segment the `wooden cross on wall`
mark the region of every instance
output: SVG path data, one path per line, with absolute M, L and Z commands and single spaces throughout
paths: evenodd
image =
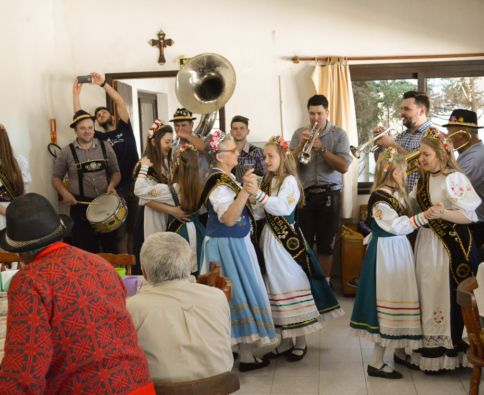
M 158 35 L 158 39 L 151 39 L 149 42 L 150 45 L 158 48 L 160 52 L 158 63 L 161 65 L 165 64 L 166 60 L 164 54 L 164 48 L 171 46 L 174 44 L 174 40 L 170 39 L 165 39 L 165 33 L 161 30 L 160 30 L 157 35 Z

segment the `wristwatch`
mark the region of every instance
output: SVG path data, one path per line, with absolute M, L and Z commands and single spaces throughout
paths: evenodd
M 327 152 L 327 148 L 325 146 L 324 148 L 323 146 L 322 151 L 323 154 Z

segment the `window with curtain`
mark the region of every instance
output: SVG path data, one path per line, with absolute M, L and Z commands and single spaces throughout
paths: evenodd
M 453 108 L 462 108 L 475 111 L 478 115 L 480 124 L 484 124 L 484 60 L 464 61 L 371 64 L 367 65 L 351 65 L 350 70 L 355 104 L 358 133 L 358 141 L 360 145 L 372 138 L 372 131 L 377 125 L 389 130 L 394 136 L 404 130 L 400 115 L 400 104 L 403 93 L 409 90 L 427 91 L 431 102 L 430 117 L 436 125 L 442 125 L 446 123 Z M 369 149 L 361 153 L 358 174 L 358 194 L 367 194 L 374 179 L 375 162 L 373 152 Z M 480 131 L 480 138 L 484 138 L 484 131 Z

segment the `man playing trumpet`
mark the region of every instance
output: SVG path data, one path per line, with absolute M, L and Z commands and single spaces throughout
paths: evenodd
M 331 272 L 334 246 L 340 226 L 341 192 L 343 185 L 343 174 L 347 171 L 352 159 L 349 153 L 349 142 L 347 134 L 344 130 L 332 124 L 328 119 L 328 110 L 329 104 L 327 98 L 322 95 L 314 95 L 309 99 L 307 106 L 310 123 L 310 127 L 301 127 L 294 132 L 290 144 L 291 152 L 297 162 L 297 169 L 298 175 L 303 185 L 306 203 L 298 212 L 299 223 L 306 239 L 311 246 L 316 238 L 318 261 L 329 282 Z M 306 164 L 301 163 L 299 154 L 308 152 L 310 153 L 309 159 Z M 312 136 L 310 130 L 319 136 Z
M 416 150 L 420 147 L 420 141 L 423 136 L 425 130 L 432 124 L 428 117 L 430 102 L 429 97 L 424 92 L 408 91 L 403 94 L 400 110 L 403 125 L 407 129 L 396 138 L 388 134 L 384 135 L 375 142 L 382 150 L 388 147 L 395 147 L 401 153 L 406 155 Z M 408 191 L 412 190 L 419 177 L 418 171 L 408 175 L 407 186 Z M 377 135 L 383 132 L 383 128 L 379 127 L 374 129 L 373 134 Z M 378 158 L 380 150 L 375 154 Z

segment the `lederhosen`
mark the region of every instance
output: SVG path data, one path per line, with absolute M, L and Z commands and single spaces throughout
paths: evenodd
M 91 252 L 99 252 L 99 243 L 103 248 L 103 252 L 117 253 L 116 242 L 116 232 L 112 232 L 107 234 L 96 234 L 89 223 L 86 217 L 87 206 L 83 205 L 71 205 L 70 214 L 74 221 L 74 227 L 72 233 L 73 238 L 72 243 L 76 246 Z M 79 184 L 79 195 L 75 195 L 77 201 L 91 202 L 96 197 L 85 196 L 83 182 L 85 173 L 92 173 L 101 171 L 105 172 L 107 183 L 109 183 L 108 164 L 108 158 L 104 141 L 99 140 L 102 152 L 103 159 L 99 159 L 85 162 L 80 161 L 73 143 L 69 144 L 70 149 L 77 169 L 78 180 Z
M 450 321 L 452 341 L 455 347 L 462 345 L 462 340 L 463 322 L 461 312 L 456 300 L 456 291 L 458 284 L 475 273 L 475 269 L 471 264 L 472 235 L 467 225 L 457 224 L 441 219 L 431 219 L 428 225 L 440 240 L 447 251 L 450 259 L 449 265 L 450 307 Z M 417 191 L 416 198 L 419 205 L 422 210 L 426 210 L 432 206 L 429 190 L 429 174 L 420 177 L 417 183 Z M 428 357 L 439 357 L 443 353 L 441 349 L 437 348 L 425 348 L 421 350 L 422 355 Z M 464 351 L 457 348 L 446 353 L 452 357 L 456 356 L 458 351 Z
M 108 161 L 106 149 L 105 144 L 102 140 L 99 140 L 103 156 L 103 160 L 98 160 L 100 159 L 84 162 L 80 162 L 73 143 L 69 144 L 70 149 L 77 169 L 79 186 L 79 195 L 75 198 L 82 201 L 92 201 L 94 197 L 85 197 L 84 192 L 83 179 L 84 173 L 91 173 L 101 171 L 105 171 L 107 183 L 109 183 L 108 164 L 107 166 Z

